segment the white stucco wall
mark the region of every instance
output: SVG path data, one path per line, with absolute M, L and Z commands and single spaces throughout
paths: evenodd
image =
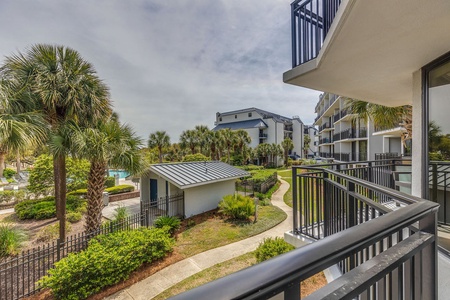
M 293 119 L 293 130 L 292 139 L 294 146 L 292 153 L 296 152 L 295 153 L 303 158 L 304 154 L 303 153 L 303 143 L 304 127 L 302 123 L 297 119 Z
M 200 186 L 187 189 L 185 189 L 185 216 L 188 217 L 208 211 L 217 208 L 218 204 L 221 200 L 224 195 L 234 194 L 235 188 L 235 180 L 224 181 Z
M 216 124 L 229 123 L 235 122 L 244 121 L 255 119 L 262 119 L 261 115 L 254 111 L 250 112 L 246 112 L 233 114 L 227 115 L 216 116 Z M 251 113 L 251 117 L 249 117 L 249 113 Z M 222 121 L 220 121 L 220 118 L 222 118 Z
M 425 175 L 424 163 L 422 161 L 422 156 L 426 155 L 429 149 L 424 149 L 422 142 L 423 134 L 425 134 L 422 130 L 423 119 L 422 92 L 422 79 L 421 81 L 422 74 L 421 70 L 417 70 L 412 76 L 413 84 L 413 94 L 412 105 L 413 109 L 412 134 L 412 182 L 412 195 L 422 197 L 422 180 L 426 180 Z

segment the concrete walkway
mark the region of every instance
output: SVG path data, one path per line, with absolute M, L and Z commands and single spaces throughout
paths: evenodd
M 124 290 L 105 298 L 110 300 L 151 299 L 170 287 L 191 276 L 201 271 L 214 265 L 244 254 L 255 250 L 263 239 L 269 237 L 283 237 L 285 232 L 291 230 L 292 224 L 292 209 L 284 203 L 283 196 L 289 188 L 289 184 L 285 181 L 281 180 L 280 188 L 272 195 L 272 204 L 280 208 L 288 214 L 287 219 L 273 228 L 260 234 L 228 245 L 203 252 L 173 264 Z

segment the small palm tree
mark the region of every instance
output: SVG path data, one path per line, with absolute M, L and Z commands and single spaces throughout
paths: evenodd
M 88 232 L 94 232 L 101 226 L 101 213 L 103 206 L 102 195 L 104 190 L 106 179 L 106 170 L 108 166 L 127 170 L 131 174 L 136 174 L 142 172 L 145 168 L 139 149 L 141 141 L 135 134 L 129 126 L 121 124 L 113 119 L 108 121 L 99 123 L 96 128 L 88 128 L 78 131 L 75 140 L 76 153 L 90 161 L 90 171 L 88 177 L 88 189 L 87 194 L 88 204 L 85 230 Z
M 289 138 L 285 138 L 282 142 L 281 146 L 283 147 L 284 157 L 285 165 L 289 164 L 288 163 L 288 157 L 289 153 L 294 147 L 294 145 L 291 139 Z
M 158 150 L 159 158 L 159 163 L 163 163 L 163 150 L 169 147 L 170 145 L 170 138 L 167 134 L 166 131 L 157 131 L 155 132 L 150 134 L 148 142 L 148 147 L 151 148 L 155 148 L 155 146 Z
M 305 134 L 307 135 L 304 135 L 304 144 L 303 148 L 304 154 L 304 158 L 307 158 L 308 154 L 308 151 L 310 147 L 311 139 L 309 134 Z

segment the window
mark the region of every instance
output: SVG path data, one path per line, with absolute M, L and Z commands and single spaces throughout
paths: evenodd
M 235 115 L 235 119 L 237 119 L 237 115 Z
M 252 117 L 252 113 L 250 113 L 252 112 L 248 113 L 248 117 Z
M 220 116 L 219 121 L 222 121 L 222 117 L 221 118 Z

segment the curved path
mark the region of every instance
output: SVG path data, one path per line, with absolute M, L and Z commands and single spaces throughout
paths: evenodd
M 280 187 L 272 196 L 272 204 L 282 209 L 287 215 L 287 219 L 276 226 L 262 233 L 240 241 L 220 247 L 206 251 L 185 259 L 167 267 L 143 280 L 117 293 L 105 298 L 112 300 L 151 299 L 160 293 L 181 281 L 201 271 L 214 265 L 233 258 L 255 250 L 259 244 L 264 238 L 271 237 L 283 237 L 285 232 L 291 230 L 292 224 L 292 208 L 286 205 L 282 198 L 289 188 L 289 183 L 281 179 L 281 183 Z

